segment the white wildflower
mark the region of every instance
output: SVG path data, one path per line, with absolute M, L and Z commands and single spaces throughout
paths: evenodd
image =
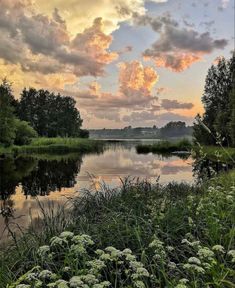
M 177 267 L 176 263 L 170 261 L 167 265 L 169 268 L 173 270 L 177 268 Z
M 68 242 L 64 239 L 61 238 L 57 236 L 56 236 L 52 238 L 51 237 L 50 244 L 52 246 L 67 246 L 68 244 Z
M 224 248 L 222 245 L 214 245 L 212 248 L 212 250 L 217 251 L 215 252 L 225 253 Z
M 200 248 L 197 254 L 198 254 L 199 258 L 202 259 L 213 260 L 214 254 L 214 252 L 207 247 L 202 247 L 204 248 Z
M 48 255 L 50 251 L 50 247 L 47 245 L 46 245 L 39 247 L 39 248 L 37 252 L 39 256 L 43 258 L 47 255 Z
M 146 269 L 142 267 L 138 267 L 136 271 L 137 274 L 141 277 L 149 277 L 149 273 Z
M 56 281 L 56 282 L 48 284 L 47 287 L 56 288 L 69 288 L 69 285 L 67 281 L 60 279 Z
M 193 264 L 199 265 L 200 267 L 201 263 L 200 259 L 196 258 L 198 257 L 191 257 L 188 259 L 188 263 Z
M 187 263 L 188 264 L 184 264 L 183 267 L 185 269 L 189 270 L 193 270 L 195 272 L 202 274 L 206 273 L 205 272 L 204 268 L 201 267 L 195 264 L 191 264 Z
M 111 255 L 107 253 L 103 253 L 105 254 L 100 255 L 99 259 L 104 261 L 111 260 L 112 260 Z
M 38 278 L 38 273 L 29 273 L 28 275 L 27 273 L 26 280 L 31 281 L 37 280 Z
M 74 233 L 69 231 L 65 231 L 61 233 L 59 237 L 62 238 L 67 239 L 65 240 L 69 239 L 72 239 L 74 237 Z
M 82 281 L 86 283 L 87 284 L 91 285 L 99 283 L 98 282 L 98 281 L 94 275 L 90 274 L 85 274 L 87 275 L 82 275 L 81 277 Z
M 52 279 L 56 277 L 56 274 L 55 274 L 48 270 L 42 270 L 39 274 L 39 278 L 43 280 L 50 279 Z
M 96 284 L 93 285 L 93 288 L 103 288 L 108 287 L 112 284 L 108 281 L 103 281 L 103 282 Z
M 188 287 L 184 284 L 179 284 L 174 288 L 186 288 Z
M 132 254 L 132 253 L 131 249 L 127 248 L 122 251 L 124 255 Z
M 235 263 L 235 250 L 230 250 L 228 253 L 228 255 L 232 257 L 232 261 L 231 259 L 232 263 Z
M 185 284 L 189 282 L 189 280 L 185 278 L 183 278 L 179 280 L 180 285 L 181 284 Z
M 166 246 L 167 251 L 171 252 L 174 251 L 174 247 L 170 246 Z
M 99 249 L 98 249 L 94 252 L 98 255 L 101 255 L 105 253 L 103 250 Z
M 77 256 L 80 255 L 85 255 L 87 252 L 85 248 L 82 244 L 73 244 L 72 246 L 71 244 L 70 251 L 71 252 Z
M 77 244 L 82 244 L 86 246 L 93 245 L 94 243 L 90 236 L 85 234 L 81 234 L 83 235 L 77 235 L 72 238 L 72 241 Z
M 136 256 L 132 254 L 128 254 L 126 255 L 125 256 L 127 261 L 135 261 L 136 260 Z
M 69 283 L 71 288 L 77 288 L 81 287 L 84 283 L 81 279 L 80 276 L 74 276 L 70 279 Z

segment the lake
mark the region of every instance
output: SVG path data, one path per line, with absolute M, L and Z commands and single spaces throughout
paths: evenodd
M 137 154 L 135 147 L 136 144 L 147 141 L 130 141 L 107 143 L 103 152 L 83 155 L 78 154 L 58 155 L 47 155 L 18 157 L 17 159 L 4 159 L 0 160 L 0 200 L 1 208 L 5 208 L 10 209 L 14 217 L 10 219 L 23 229 L 28 226 L 31 221 L 39 216 L 40 212 L 38 201 L 44 205 L 50 200 L 57 204 L 61 204 L 66 201 L 67 197 L 72 197 L 85 188 L 94 188 L 98 189 L 100 184 L 103 181 L 114 188 L 120 184 L 120 179 L 128 176 L 135 177 L 146 178 L 154 182 L 160 177 L 159 182 L 163 184 L 172 181 L 193 183 L 194 179 L 193 174 L 193 159 L 189 156 L 185 157 L 171 156 L 173 155 L 166 156 L 155 154 Z M 6 240 L 6 230 L 3 234 L 6 218 L 0 215 L 0 237 L 2 242 Z

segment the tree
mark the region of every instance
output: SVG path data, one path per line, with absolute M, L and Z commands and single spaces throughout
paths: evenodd
M 232 110 L 231 115 L 230 127 L 231 139 L 233 147 L 235 147 L 235 87 L 234 87 L 230 94 L 231 100 L 231 102 L 232 106 L 231 104 L 232 109 L 230 110 Z
M 29 122 L 31 125 L 37 132 L 40 136 L 53 137 L 59 136 L 66 137 L 76 137 L 80 135 L 80 128 L 82 124 L 82 120 L 79 112 L 76 106 L 76 101 L 72 97 L 66 96 L 62 96 L 59 94 L 56 95 L 46 90 L 38 90 L 31 88 L 28 90 L 24 89 L 21 95 L 21 98 L 19 103 L 18 114 L 20 119 Z
M 15 122 L 16 118 L 14 112 L 14 108 L 12 104 L 14 102 L 14 98 L 12 94 L 11 85 L 5 80 L 4 79 L 2 83 L 0 86 L 0 143 L 1 143 L 6 146 L 10 146 L 14 142 L 16 129 Z
M 172 121 L 168 123 L 165 126 L 160 129 L 161 136 L 164 137 L 172 137 L 186 135 L 188 131 L 188 128 L 186 127 L 186 123 L 181 121 Z
M 231 108 L 231 100 L 230 93 L 232 89 L 233 85 L 233 81 L 234 61 L 234 54 L 230 60 L 223 58 L 219 60 L 217 65 L 212 65 L 208 71 L 205 83 L 204 92 L 202 99 L 203 105 L 204 103 L 205 112 L 200 119 L 199 123 L 195 123 L 194 128 L 194 136 L 196 140 L 200 143 L 210 145 L 215 145 L 217 141 L 216 138 L 217 134 L 224 145 L 230 145 L 232 141 L 231 138 L 231 124 L 230 126 L 232 109 Z
M 19 145 L 26 145 L 30 144 L 32 138 L 38 137 L 37 136 L 37 132 L 25 121 L 21 121 L 18 119 L 16 119 L 15 122 L 16 128 L 15 135 L 14 144 Z

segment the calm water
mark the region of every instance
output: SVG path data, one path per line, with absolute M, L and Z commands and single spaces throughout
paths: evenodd
M 0 198 L 1 208 L 6 207 L 10 207 L 13 209 L 14 221 L 23 228 L 28 226 L 31 220 L 37 218 L 39 214 L 38 200 L 45 205 L 49 199 L 57 204 L 63 203 L 67 197 L 72 196 L 85 188 L 90 188 L 93 184 L 98 189 L 100 181 L 104 181 L 111 186 L 116 186 L 120 184 L 120 178 L 130 176 L 134 177 L 147 178 L 154 182 L 160 175 L 160 183 L 167 183 L 171 181 L 184 181 L 193 183 L 192 158 L 183 159 L 177 156 L 164 157 L 160 155 L 146 154 L 137 154 L 135 150 L 136 141 L 125 141 L 121 143 L 108 144 L 104 152 L 100 154 L 89 154 L 85 155 L 71 154 L 63 156 L 56 156 L 52 155 L 46 156 L 41 155 L 40 159 L 33 157 L 0 160 Z M 5 219 L 0 215 L 0 241 L 6 240 L 6 233 L 2 233 L 5 226 Z

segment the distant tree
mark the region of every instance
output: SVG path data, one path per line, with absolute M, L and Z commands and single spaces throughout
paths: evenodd
M 230 60 L 223 58 L 219 60 L 217 65 L 212 65 L 208 72 L 206 79 L 205 85 L 204 92 L 202 99 L 203 105 L 204 103 L 205 112 L 201 118 L 201 122 L 205 125 L 200 125 L 200 123 L 195 123 L 194 128 L 194 136 L 197 141 L 203 144 L 212 145 L 216 145 L 216 135 L 219 135 L 220 139 L 224 145 L 231 145 L 231 124 L 230 126 L 232 112 L 231 107 L 231 99 L 230 95 L 233 85 L 233 72 L 235 68 L 235 56 L 234 54 Z M 206 131 L 205 126 L 208 130 Z
M 84 138 L 89 138 L 89 131 L 86 129 L 80 129 L 79 137 Z
M 2 83 L 0 86 L 0 143 L 6 146 L 10 146 L 14 142 L 15 136 L 16 127 L 15 123 L 16 119 L 14 112 L 13 101 L 14 103 L 14 98 L 12 94 L 11 85 L 5 80 L 4 79 Z
M 161 137 L 174 137 L 186 135 L 188 132 L 188 130 L 186 126 L 186 123 L 181 121 L 172 121 L 168 123 L 163 127 L 160 130 Z
M 66 97 L 59 94 L 56 95 L 46 90 L 38 90 L 31 88 L 28 90 L 24 89 L 21 95 L 21 98 L 19 102 L 18 113 L 20 119 L 29 122 L 31 125 L 37 132 L 40 136 L 55 137 L 55 136 L 70 137 L 74 137 L 79 136 L 80 132 L 80 128 L 82 124 L 82 120 L 79 112 L 75 105 L 76 105 L 76 101 L 72 97 L 66 96 Z

